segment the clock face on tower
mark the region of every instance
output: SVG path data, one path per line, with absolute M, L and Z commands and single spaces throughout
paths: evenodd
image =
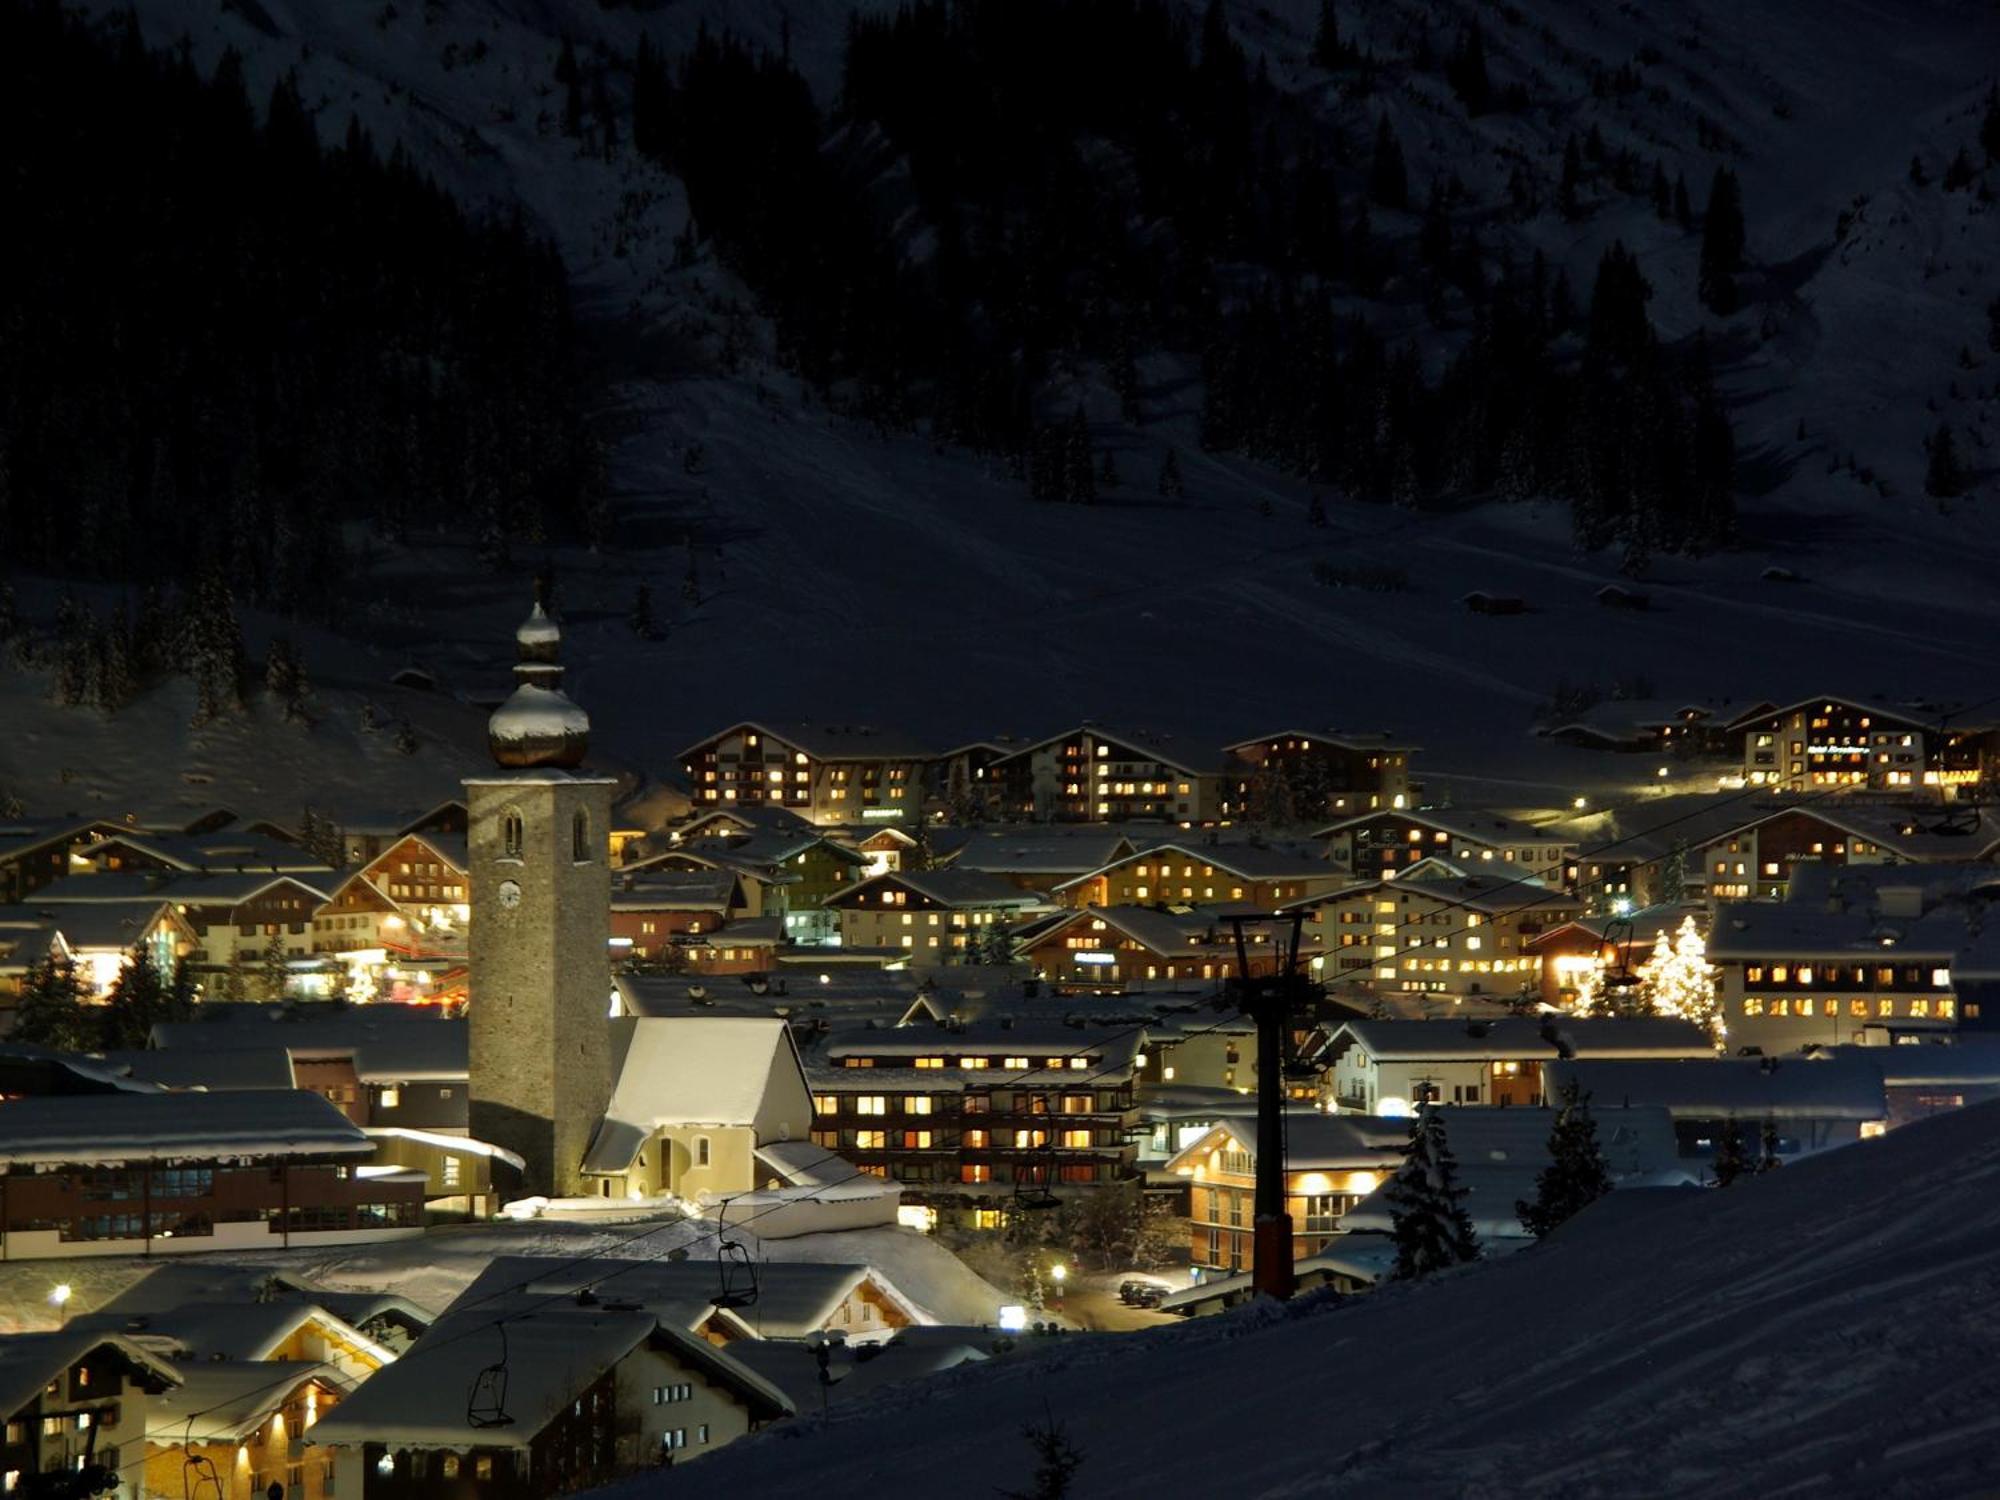
M 521 886 L 512 879 L 500 882 L 497 891 L 498 899 L 502 907 L 509 910 L 518 907 L 522 893 Z

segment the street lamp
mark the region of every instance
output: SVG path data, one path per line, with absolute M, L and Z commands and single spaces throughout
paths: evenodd
M 57 1309 L 60 1319 L 66 1322 L 66 1307 L 73 1295 L 73 1288 L 67 1282 L 56 1284 L 51 1290 L 48 1297 L 49 1304 Z
M 1063 1305 L 1064 1290 L 1067 1274 L 1067 1268 L 1064 1263 L 1058 1262 L 1051 1267 L 1051 1275 L 1055 1285 L 1056 1301 L 1059 1307 Z

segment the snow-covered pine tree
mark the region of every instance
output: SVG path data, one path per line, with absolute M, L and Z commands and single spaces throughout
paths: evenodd
M 643 582 L 637 585 L 629 617 L 629 623 L 634 634 L 642 640 L 652 641 L 659 639 L 659 630 L 653 611 L 650 586 Z
M 151 947 L 143 942 L 129 953 L 110 992 L 102 1016 L 102 1047 L 135 1050 L 149 1045 L 152 1030 L 156 1024 L 189 1019 L 192 1012 L 192 984 L 184 965 L 177 963 L 172 971 L 163 971 Z
M 2000 163 L 2000 82 L 1990 87 L 1985 103 L 1979 138 L 1988 164 Z
M 1716 1186 L 1727 1187 L 1753 1169 L 1740 1122 L 1731 1115 L 1724 1124 L 1712 1163 Z
M 74 594 L 65 589 L 58 602 L 55 619 L 56 668 L 53 686 L 55 701 L 65 706 L 77 706 L 88 701 L 92 685 L 90 634 L 94 627 L 88 607 L 77 600 Z
M 1565 1085 L 1549 1138 L 1550 1162 L 1538 1175 L 1536 1199 L 1518 1201 L 1516 1207 L 1522 1225 L 1540 1239 L 1612 1188 L 1609 1170 L 1598 1143 L 1596 1126 L 1587 1095 L 1581 1095 L 1574 1080 Z
M 288 956 L 281 934 L 273 930 L 265 945 L 261 957 L 259 979 L 262 992 L 261 998 L 267 1001 L 280 1001 L 286 998 L 289 978 Z
M 1090 428 L 1083 405 L 1078 402 L 1062 436 L 1063 498 L 1074 504 L 1092 504 L 1096 498 L 1097 481 L 1092 459 Z
M 1177 449 L 1169 448 L 1160 467 L 1157 486 L 1158 492 L 1163 498 L 1176 498 L 1185 493 Z
M 272 699 L 279 706 L 286 722 L 303 722 L 308 718 L 305 706 L 306 681 L 302 659 L 288 635 L 273 636 L 267 648 L 265 662 L 265 686 Z
M 1412 1123 L 1405 1157 L 1388 1187 L 1396 1252 L 1395 1278 L 1417 1279 L 1478 1258 L 1481 1252 L 1469 1217 L 1461 1204 L 1466 1191 L 1456 1183 L 1456 1167 L 1439 1110 L 1426 1106 Z
M 183 668 L 195 681 L 197 692 L 196 727 L 241 707 L 244 693 L 244 655 L 241 633 L 227 576 L 219 567 L 205 572 L 183 617 Z
M 72 959 L 56 952 L 30 968 L 24 977 L 16 1003 L 14 1024 L 9 1036 L 19 1041 L 60 1050 L 92 1050 L 101 1045 L 96 1015 L 86 1006 L 87 988 Z

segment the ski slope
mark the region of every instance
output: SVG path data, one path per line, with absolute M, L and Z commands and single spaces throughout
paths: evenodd
M 1025 1364 L 1001 1362 L 882 1392 L 868 1405 L 782 1425 L 703 1460 L 598 1492 L 622 1500 L 722 1494 L 812 1494 L 827 1500 L 893 1500 L 969 1481 L 980 1493 L 1026 1488 L 1033 1459 L 1020 1430 L 1054 1415 L 1086 1457 L 1070 1493 L 1108 1500 L 1226 1495 L 1242 1500 L 1354 1495 L 1617 1497 L 1928 1496 L 1990 1494 L 2000 1481 L 2000 1299 L 1993 1245 L 2000 1223 L 2000 1107 L 1989 1104 L 1931 1120 L 1719 1190 L 1635 1190 L 1614 1194 L 1539 1247 L 1421 1284 L 1394 1285 L 1352 1300 L 1265 1304 L 1169 1330 L 1091 1339 Z

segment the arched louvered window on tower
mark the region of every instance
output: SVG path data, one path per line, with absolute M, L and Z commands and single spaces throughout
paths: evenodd
M 510 808 L 502 814 L 502 853 L 505 858 L 520 859 L 524 851 L 524 821 L 518 810 Z
M 572 859 L 578 863 L 589 862 L 591 858 L 589 818 L 586 811 L 579 809 L 574 813 L 572 821 Z

